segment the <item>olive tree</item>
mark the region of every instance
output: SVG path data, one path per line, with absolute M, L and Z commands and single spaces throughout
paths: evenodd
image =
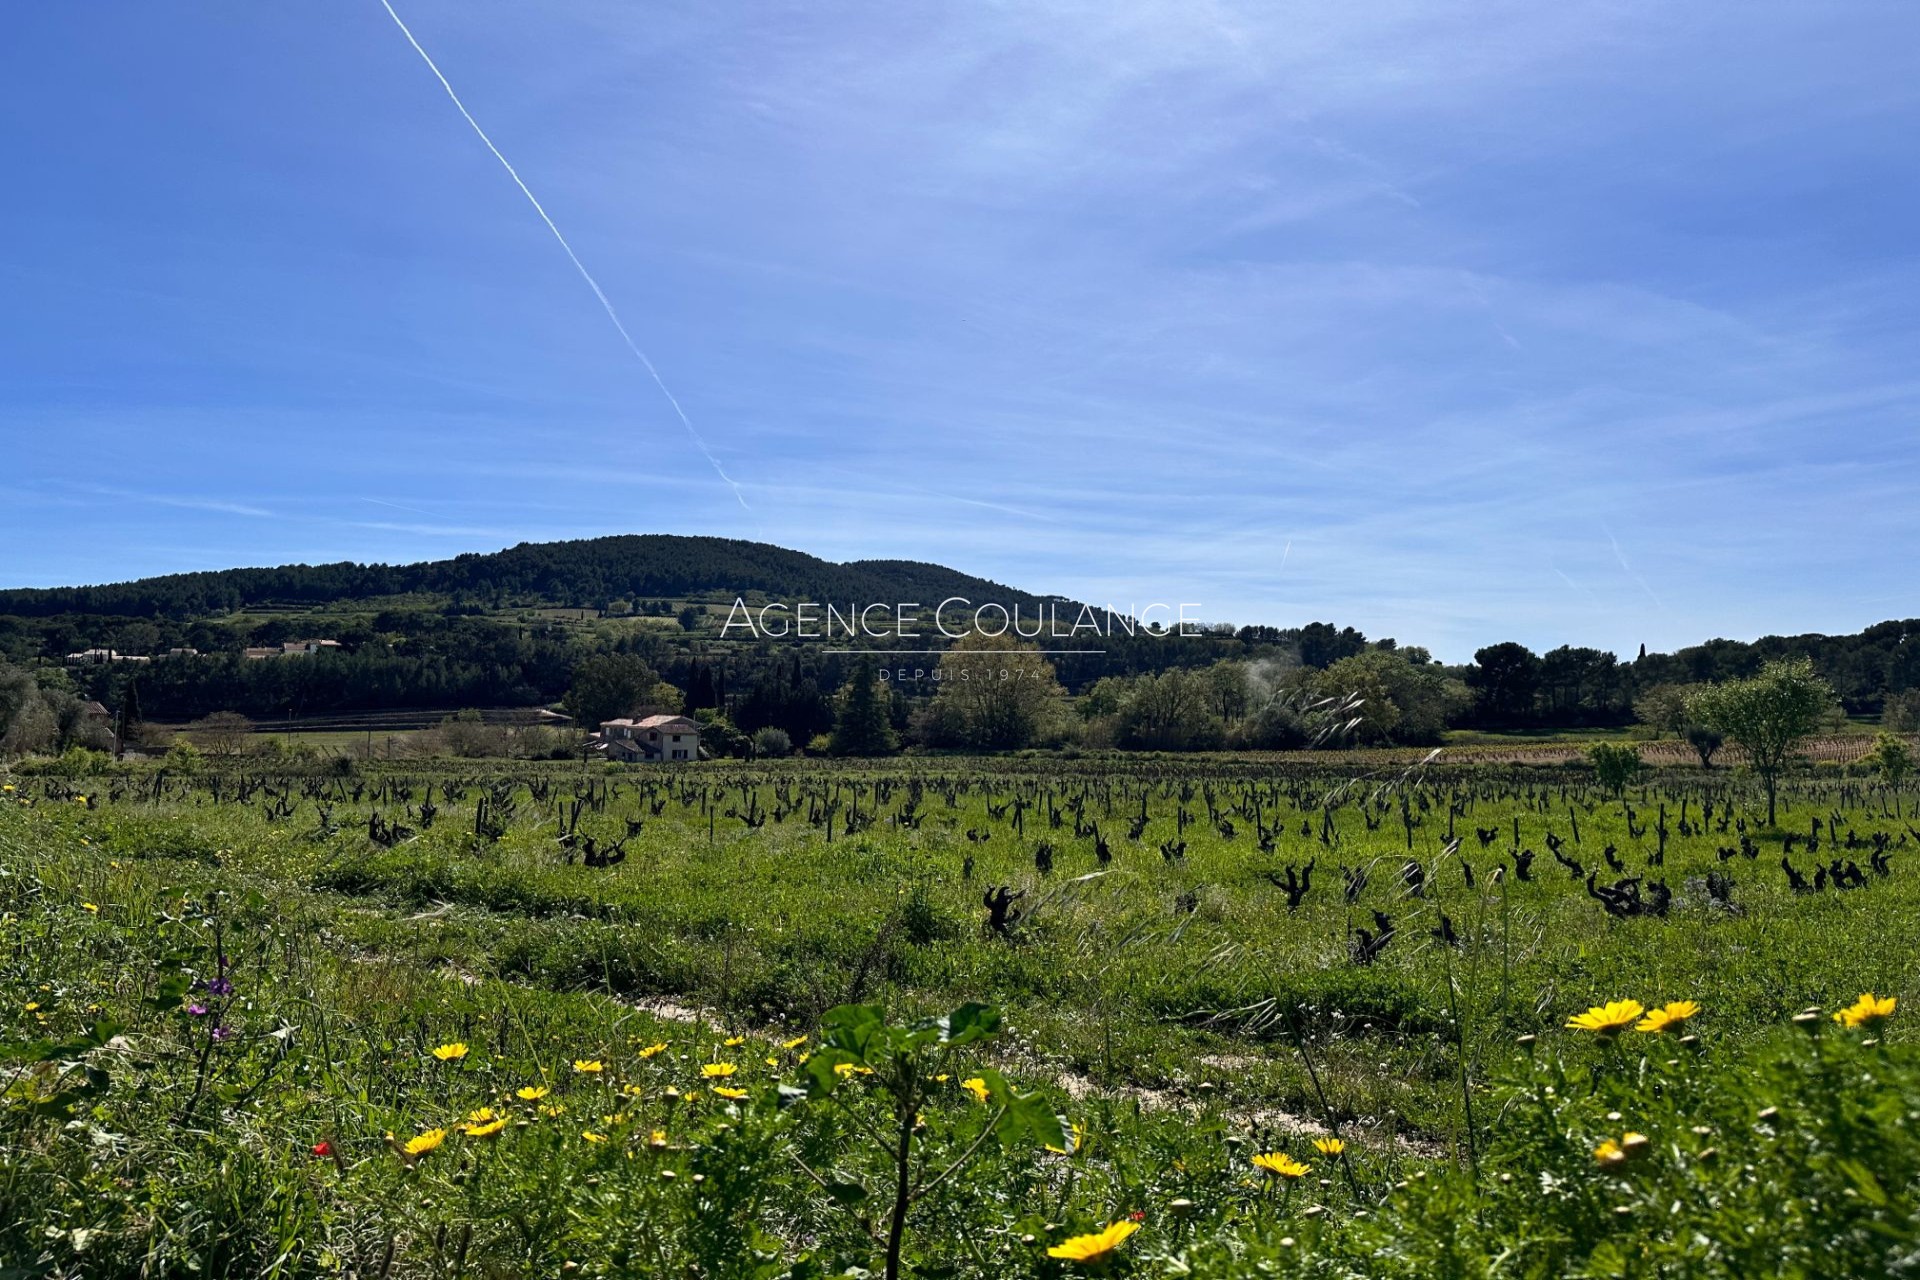
M 1863 761 L 1875 769 L 1890 786 L 1898 787 L 1912 769 L 1913 761 L 1913 749 L 1897 734 L 1883 732 L 1877 735 L 1874 749 Z
M 1058 713 L 1064 697 L 1051 663 L 1034 648 L 1005 637 L 974 634 L 954 643 L 942 656 L 938 670 L 939 687 L 929 711 L 940 736 L 955 736 L 958 744 L 990 750 L 1025 748 L 1041 736 Z
M 1687 704 L 1693 719 L 1741 747 L 1767 791 L 1769 827 L 1777 823 L 1777 781 L 1801 745 L 1833 712 L 1837 703 L 1832 687 L 1817 675 L 1809 658 L 1770 661 L 1753 677 L 1709 685 L 1697 691 Z
M 1677 683 L 1662 683 L 1650 687 L 1635 700 L 1633 709 L 1636 716 L 1642 723 L 1660 731 L 1678 737 L 1683 736 L 1694 721 L 1689 710 L 1689 702 L 1701 686 Z
M 231 711 L 219 711 L 197 719 L 187 726 L 188 735 L 199 750 L 211 756 L 226 757 L 239 755 L 247 751 L 255 726 L 247 717 Z
M 1642 770 L 1643 762 L 1638 750 L 1629 745 L 1603 742 L 1594 744 L 1587 750 L 1588 758 L 1594 769 L 1597 780 L 1617 798 Z

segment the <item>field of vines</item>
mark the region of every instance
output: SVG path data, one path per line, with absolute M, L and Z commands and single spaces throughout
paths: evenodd
M 1354 756 L 1314 764 L 1135 758 L 699 765 L 678 769 L 414 762 L 304 771 L 0 773 L 0 1276 L 686 1277 L 1877 1276 L 1920 1275 L 1920 1063 L 1905 1025 L 1920 959 L 1920 793 L 1829 770 L 1785 782 L 1775 828 L 1756 782 L 1731 769 L 1656 768 L 1616 795 L 1579 769 Z

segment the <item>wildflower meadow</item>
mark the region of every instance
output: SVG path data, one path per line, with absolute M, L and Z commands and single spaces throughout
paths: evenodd
M 11 1276 L 1206 1277 L 1894 1276 L 1920 1271 L 1920 1064 L 1907 1031 L 1920 912 L 1920 792 L 1838 772 L 1789 779 L 1770 827 L 1764 793 L 1729 771 L 1658 770 L 1614 789 L 1577 770 L 1395 765 L 1382 772 L 1149 759 L 711 766 L 663 774 L 562 764 L 167 773 L 153 766 L 7 773 L 0 797 L 0 1274 Z

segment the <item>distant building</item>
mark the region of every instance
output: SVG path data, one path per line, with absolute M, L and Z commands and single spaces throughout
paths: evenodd
M 102 729 L 111 730 L 113 726 L 113 717 L 108 708 L 97 700 L 93 700 L 85 703 L 82 709 L 85 716 L 90 723 Z
M 110 648 L 92 648 L 66 655 L 65 661 L 66 665 L 89 665 L 111 663 L 126 663 L 143 664 L 152 662 L 153 658 L 146 655 L 123 654 Z
M 286 641 L 277 646 L 249 647 L 244 650 L 244 658 L 251 660 L 290 656 L 305 656 L 325 652 L 340 652 L 344 648 L 339 641 L 330 639 L 305 639 L 307 640 Z
M 595 749 L 604 752 L 608 759 L 626 762 L 689 761 L 699 759 L 699 724 L 686 716 L 661 714 L 635 719 L 615 719 L 601 724 Z
M 85 650 L 67 654 L 65 659 L 66 665 L 90 665 L 120 661 L 121 655 L 111 648 L 91 648 Z

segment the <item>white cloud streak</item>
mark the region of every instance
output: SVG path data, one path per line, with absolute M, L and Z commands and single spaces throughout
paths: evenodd
M 450 101 L 519 189 L 593 293 L 620 338 L 668 402 L 694 444 L 745 511 L 750 509 L 738 484 L 727 473 L 645 352 L 636 343 L 602 288 L 524 180 L 468 110 L 444 74 L 387 0 L 381 0 L 384 10 L 440 84 Z

